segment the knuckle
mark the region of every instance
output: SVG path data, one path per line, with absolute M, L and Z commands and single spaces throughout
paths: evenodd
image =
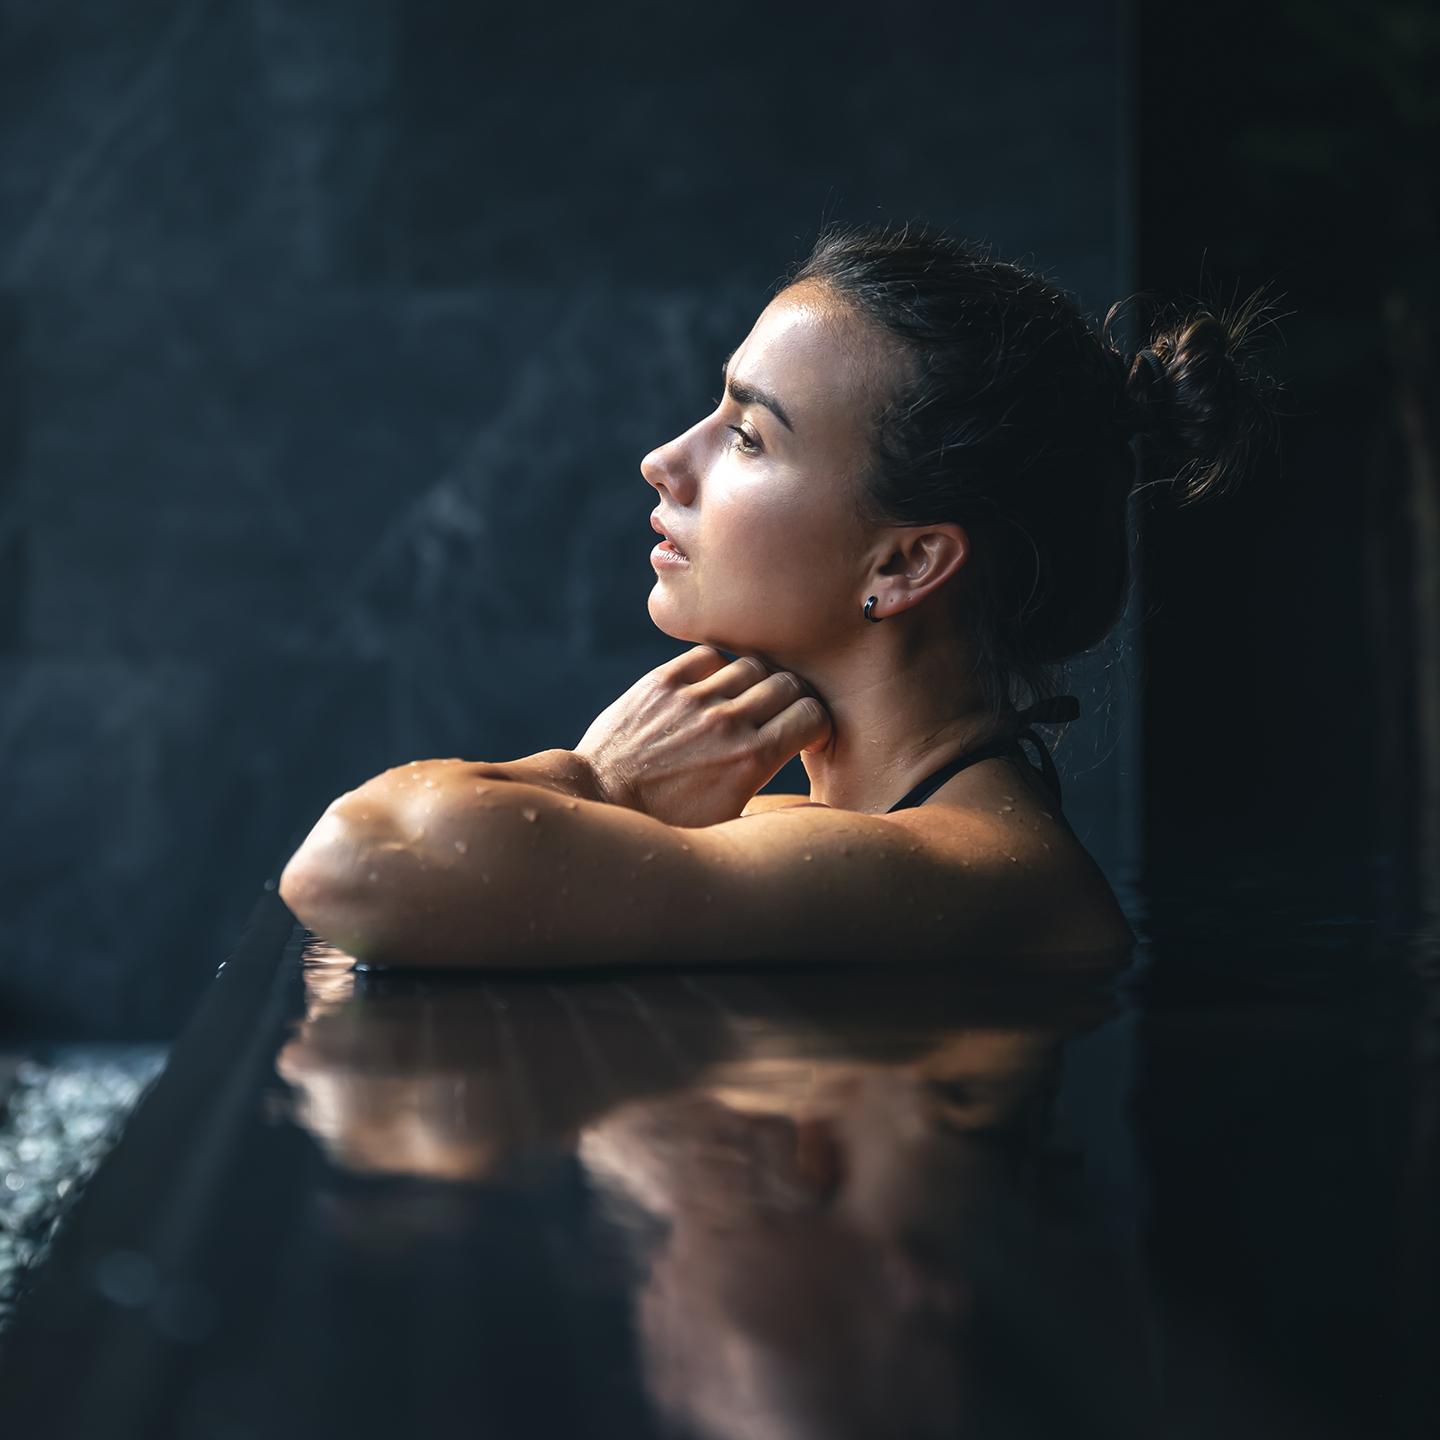
M 762 677 L 768 673 L 767 668 L 763 661 L 755 657 L 749 655 L 741 657 L 741 662 L 749 669 L 756 674 Z
M 701 712 L 698 722 L 702 733 L 710 735 L 726 732 L 734 722 L 734 713 L 728 701 L 721 704 L 710 706 Z

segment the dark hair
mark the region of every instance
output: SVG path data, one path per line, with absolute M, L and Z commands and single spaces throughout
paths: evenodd
M 1241 355 L 1265 312 L 1259 292 L 1236 311 L 1172 310 L 1160 318 L 1147 346 L 1128 357 L 1112 345 L 1111 329 L 1125 301 L 1111 307 L 1098 334 L 1073 297 L 1033 271 L 992 257 L 975 243 L 910 223 L 899 226 L 833 224 L 822 231 L 811 252 L 777 287 L 816 282 L 895 340 L 906 360 L 872 423 L 873 462 L 860 484 L 857 504 L 862 518 L 877 524 L 958 523 L 972 531 L 971 554 L 955 585 L 991 714 L 1054 694 L 1061 677 L 1060 663 L 1101 641 L 1124 608 L 1129 578 L 1125 504 L 1136 479 L 1135 435 L 1142 435 L 1145 460 L 1180 464 L 1171 478 L 1184 503 L 1231 489 L 1247 470 L 1257 441 L 1274 442 L 1274 416 L 1266 404 L 1277 382 L 1248 372 Z

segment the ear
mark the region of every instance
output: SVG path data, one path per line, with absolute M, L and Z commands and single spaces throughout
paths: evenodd
M 901 610 L 910 608 L 951 580 L 968 560 L 970 553 L 969 535 L 964 527 L 954 523 L 937 523 L 929 525 L 898 528 L 890 532 L 888 556 L 875 568 L 876 585 L 883 585 L 882 604 L 885 609 Z

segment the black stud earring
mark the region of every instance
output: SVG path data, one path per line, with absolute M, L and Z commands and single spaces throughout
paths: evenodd
M 873 615 L 872 611 L 878 597 L 872 595 L 866 601 L 863 608 L 864 618 L 874 623 L 880 623 L 880 618 Z

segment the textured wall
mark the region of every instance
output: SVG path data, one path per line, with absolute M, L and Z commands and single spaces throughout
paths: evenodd
M 825 218 L 923 216 L 1032 259 L 1099 312 L 1126 290 L 1118 24 L 1110 6 L 1047 0 L 1021 11 L 896 1 L 877 8 L 618 5 L 532 9 L 428 0 L 114 0 L 0 0 L 0 802 L 8 826 L 0 875 L 0 1026 L 154 1035 L 177 1027 L 222 959 L 255 895 L 333 796 L 386 766 L 422 754 L 501 759 L 575 741 L 595 712 L 679 646 L 647 619 L 650 490 L 638 460 L 710 407 L 717 367 Z M 1084 670 L 1088 720 L 1060 748 L 1083 833 L 1108 858 L 1119 834 L 1125 696 L 1093 718 L 1121 674 L 1108 651 Z

